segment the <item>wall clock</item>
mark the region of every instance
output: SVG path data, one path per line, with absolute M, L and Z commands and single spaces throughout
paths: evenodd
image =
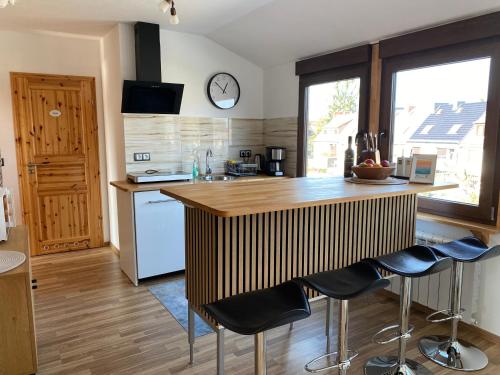
M 223 109 L 229 109 L 234 107 L 238 103 L 240 96 L 240 87 L 238 82 L 235 77 L 228 73 L 217 73 L 210 78 L 207 87 L 207 95 L 212 104 L 218 108 Z

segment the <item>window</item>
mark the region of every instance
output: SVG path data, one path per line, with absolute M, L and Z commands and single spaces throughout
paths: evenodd
M 484 124 L 476 124 L 476 136 L 479 137 L 484 137 Z
M 437 157 L 440 158 L 446 158 L 446 157 L 448 153 L 448 149 L 446 148 L 437 148 Z
M 433 125 L 425 125 L 422 131 L 421 130 L 421 134 L 428 134 L 433 127 Z M 441 111 L 440 109 L 438 113 L 437 111 L 437 114 L 441 114 L 442 109 Z
M 351 136 L 353 140 L 358 132 L 359 120 L 360 78 L 347 79 L 308 86 L 307 130 L 307 145 L 308 155 L 306 163 L 306 176 L 343 176 L 344 158 L 344 151 L 348 146 L 348 137 Z
M 447 134 L 449 135 L 453 135 L 457 134 L 460 129 L 462 126 L 462 124 L 454 124 L 456 125 L 452 125 L 452 127 L 448 130 Z M 463 107 L 462 107 L 456 112 L 460 114 L 463 113 Z
M 393 57 L 384 61 L 381 127 L 388 132 L 387 147 L 382 151 L 394 161 L 400 156 L 410 156 L 415 153 L 428 154 L 437 154 L 436 183 L 457 183 L 459 188 L 422 194 L 418 209 L 428 212 L 491 223 L 495 220 L 491 208 L 497 205 L 498 193 L 495 187 L 496 157 L 499 115 L 497 95 L 498 78 L 492 74 L 500 65 L 496 56 L 500 56 L 500 45 L 494 42 L 477 42 Z
M 297 176 L 329 177 L 334 176 L 343 176 L 345 150 L 348 146 L 348 137 L 352 136 L 354 148 L 354 140 L 359 131 L 365 131 L 368 127 L 368 103 L 370 84 L 370 78 L 371 45 L 367 45 L 296 62 L 296 73 L 299 77 L 299 120 L 297 150 Z

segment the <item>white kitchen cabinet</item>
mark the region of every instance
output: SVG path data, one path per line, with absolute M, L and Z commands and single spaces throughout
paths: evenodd
M 183 270 L 185 266 L 184 208 L 183 204 L 162 194 L 158 190 L 141 192 L 131 192 L 118 191 L 119 236 L 120 240 L 120 263 L 123 270 L 134 284 L 138 285 L 139 280 L 145 278 Z

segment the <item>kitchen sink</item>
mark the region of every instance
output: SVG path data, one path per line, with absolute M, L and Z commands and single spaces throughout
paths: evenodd
M 235 176 L 219 175 L 206 175 L 202 176 L 199 176 L 198 179 L 202 181 L 206 181 L 210 182 L 211 181 L 231 181 L 236 179 L 236 177 Z

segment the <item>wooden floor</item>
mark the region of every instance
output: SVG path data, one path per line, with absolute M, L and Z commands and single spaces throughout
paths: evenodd
M 196 365 L 188 366 L 188 349 L 186 333 L 163 306 L 148 291 L 147 287 L 166 279 L 152 281 L 135 288 L 121 272 L 117 255 L 108 248 L 55 255 L 49 255 L 33 259 L 33 273 L 39 286 L 35 293 L 35 307 L 39 362 L 39 375 L 54 374 L 99 374 L 215 374 L 215 335 L 211 334 L 197 339 L 195 350 Z M 324 331 L 324 301 L 314 302 L 312 318 L 296 323 L 292 332 L 285 327 L 271 331 L 268 336 L 268 374 L 304 374 L 303 365 L 312 358 L 323 353 L 325 344 Z M 350 374 L 362 374 L 362 366 L 370 356 L 396 353 L 396 344 L 381 347 L 370 342 L 371 336 L 384 325 L 397 321 L 398 304 L 386 297 L 372 296 L 367 298 L 360 298 L 351 304 L 350 323 L 350 346 L 360 352 L 360 356 L 355 359 Z M 228 333 L 226 337 L 226 374 L 253 374 L 253 338 Z M 500 346 L 470 331 L 462 330 L 461 336 L 475 343 L 487 353 L 490 359 L 490 365 L 477 375 L 500 375 Z M 447 333 L 447 325 L 427 325 L 422 313 L 414 312 L 411 321 L 416 326 L 415 337 L 427 334 Z M 455 373 L 427 362 L 416 348 L 416 340 L 412 339 L 407 356 L 426 364 L 436 374 L 450 374 Z

